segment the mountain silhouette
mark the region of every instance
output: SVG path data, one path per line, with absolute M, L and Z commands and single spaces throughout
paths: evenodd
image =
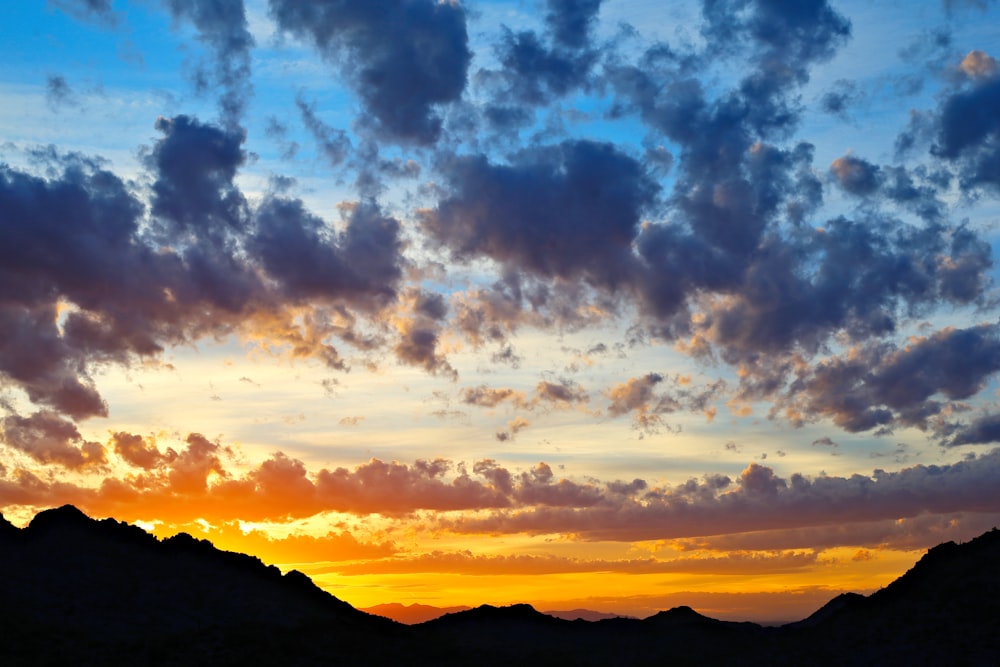
M 407 605 L 399 603 L 386 603 L 360 609 L 370 614 L 386 617 L 408 625 L 422 623 L 437 618 L 445 614 L 468 610 L 469 606 L 439 607 L 415 603 Z
M 500 607 L 483 605 L 410 626 L 360 611 L 315 586 L 305 575 L 294 571 L 284 574 L 254 557 L 216 549 L 211 543 L 183 534 L 160 540 L 139 528 L 112 519 L 94 520 L 70 505 L 41 512 L 22 530 L 0 517 L 0 564 L 4 577 L 0 592 L 0 665 L 389 665 L 412 664 L 461 665 L 809 665 L 995 665 L 1000 654 L 1000 531 L 994 530 L 964 544 L 946 543 L 933 548 L 903 576 L 873 595 L 841 594 L 804 620 L 777 628 L 707 618 L 688 607 L 676 607 L 642 620 L 620 617 L 594 621 L 560 619 L 523 604 Z

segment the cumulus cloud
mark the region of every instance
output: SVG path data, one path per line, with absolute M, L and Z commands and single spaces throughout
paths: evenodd
M 100 467 L 107 462 L 104 449 L 99 443 L 84 441 L 75 425 L 51 411 L 39 411 L 28 417 L 9 415 L 0 420 L 3 442 L 12 447 L 25 453 L 40 463 L 50 463 L 73 469 Z
M 173 461 L 177 455 L 174 450 L 168 449 L 166 453 L 161 453 L 152 440 L 148 440 L 141 435 L 118 432 L 112 435 L 109 445 L 116 454 L 131 465 L 148 470 Z
M 946 444 L 953 446 L 976 444 L 988 444 L 1000 442 L 1000 416 L 993 414 L 988 414 L 977 418 L 967 425 L 958 428 L 957 432 Z
M 513 31 L 505 29 L 502 40 L 495 48 L 499 69 L 484 69 L 477 72 L 476 80 L 490 91 L 491 100 L 484 114 L 487 121 L 497 129 L 506 130 L 527 124 L 531 117 L 524 107 L 538 106 L 567 95 L 576 89 L 588 86 L 593 68 L 601 51 L 592 44 L 591 29 L 601 6 L 601 0 L 548 0 L 544 18 L 545 30 L 542 34 L 532 30 Z
M 484 156 L 458 156 L 440 165 L 448 179 L 450 193 L 435 209 L 422 212 L 424 227 L 431 237 L 460 261 L 486 256 L 510 267 L 527 270 L 539 277 L 581 279 L 608 289 L 627 282 L 632 260 L 631 244 L 637 232 L 643 210 L 652 204 L 658 188 L 636 160 L 618 151 L 613 145 L 584 141 L 575 141 L 549 147 L 527 150 L 518 155 L 512 164 L 493 164 Z
M 464 90 L 471 53 L 469 49 L 465 11 L 459 3 L 443 3 L 432 0 L 395 0 L 385 7 L 362 0 L 339 0 L 323 3 L 302 3 L 292 0 L 269 0 L 271 14 L 281 29 L 310 42 L 324 57 L 337 66 L 362 100 L 378 133 L 393 140 L 423 144 L 433 144 L 440 134 L 442 123 L 438 107 L 458 100 Z
M 860 158 L 851 155 L 847 155 L 832 161 L 831 172 L 842 189 L 851 194 L 862 196 L 871 194 L 878 189 L 880 178 L 878 167 Z

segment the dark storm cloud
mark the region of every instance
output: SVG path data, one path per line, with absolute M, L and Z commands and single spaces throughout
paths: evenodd
M 703 11 L 707 24 L 704 32 L 710 43 L 710 49 L 719 48 L 725 53 L 748 43 L 758 59 L 759 76 L 775 78 L 775 83 L 780 83 L 782 78 L 791 75 L 800 80 L 809 77 L 806 69 L 810 64 L 828 59 L 851 33 L 850 22 L 834 10 L 826 0 L 704 0 Z M 788 72 L 780 71 L 785 67 L 789 68 Z
M 975 302 L 989 282 L 988 273 L 992 263 L 988 245 L 964 227 L 952 231 L 937 225 L 925 228 L 902 225 L 892 218 L 873 217 L 856 221 L 843 218 L 832 219 L 821 229 L 807 231 L 791 241 L 768 239 L 745 272 L 735 297 L 712 306 L 704 323 L 716 343 L 721 346 L 723 358 L 732 363 L 750 360 L 760 353 L 786 351 L 796 347 L 808 353 L 816 353 L 834 331 L 842 331 L 855 341 L 894 334 L 902 316 L 929 308 L 942 301 L 958 304 Z
M 503 69 L 495 72 L 482 71 L 477 78 L 482 82 L 496 89 L 498 97 L 522 105 L 539 105 L 565 95 L 583 83 L 594 61 L 595 55 L 588 53 L 582 55 L 548 49 L 539 36 L 530 31 L 515 33 L 508 32 L 497 54 Z
M 108 415 L 108 408 L 91 378 L 96 363 L 130 364 L 135 358 L 155 356 L 168 346 L 258 328 L 276 345 L 288 344 L 295 355 L 315 355 L 335 367 L 344 365 L 327 340 L 336 335 L 364 350 L 373 343 L 351 330 L 356 310 L 371 317 L 396 300 L 403 267 L 399 223 L 372 204 L 343 204 L 344 224 L 339 232 L 306 211 L 300 202 L 271 195 L 256 207 L 250 206 L 234 179 L 245 158 L 242 133 L 180 116 L 156 122 L 165 136 L 144 153 L 151 184 L 151 206 L 148 214 L 129 185 L 103 167 L 101 161 L 44 149 L 31 154 L 49 175 L 43 178 L 5 166 L 0 167 L 0 232 L 6 242 L 0 246 L 0 380 L 24 391 L 29 401 L 77 420 Z M 285 308 L 309 303 L 318 309 L 297 323 Z M 445 310 L 443 304 L 427 298 L 421 316 L 432 321 Z
M 983 389 L 989 377 L 1000 371 L 1000 330 L 997 325 L 982 325 L 965 329 L 945 329 L 901 348 L 888 343 L 873 343 L 843 356 L 828 359 L 803 372 L 789 389 L 796 412 L 812 419 L 826 417 L 848 432 L 866 431 L 879 427 L 900 425 L 940 431 L 946 434 L 954 427 L 941 422 L 950 401 L 968 399 Z M 964 432 L 956 438 L 973 437 L 975 428 Z
M 146 258 L 155 272 L 156 258 L 133 246 L 142 206 L 133 198 L 122 181 L 110 173 L 71 156 L 65 159 L 63 174 L 49 181 L 5 167 L 0 168 L 0 228 L 5 241 L 0 250 L 0 374 L 25 390 L 33 403 L 50 407 L 78 419 L 108 413 L 86 370 L 89 357 L 113 356 L 121 349 L 133 345 L 148 352 L 155 348 L 144 335 L 128 335 L 128 307 L 143 289 L 128 278 Z M 58 302 L 60 296 L 95 314 L 90 319 L 70 310 L 61 323 Z M 96 332 L 119 329 L 122 339 L 105 343 Z M 105 300 L 122 297 L 118 304 Z
M 932 153 L 958 165 L 962 188 L 969 190 L 982 186 L 1000 189 L 1000 78 L 995 71 L 990 75 L 975 79 L 967 86 L 956 91 L 942 102 L 936 120 L 936 134 Z
M 394 218 L 383 215 L 375 204 L 360 204 L 347 211 L 346 227 L 338 235 L 322 220 L 307 211 L 300 200 L 273 197 L 265 200 L 255 213 L 256 230 L 248 241 L 248 248 L 254 257 L 258 258 L 269 276 L 277 280 L 287 298 L 299 301 L 313 299 L 344 300 L 361 309 L 374 311 L 395 299 L 397 282 L 401 278 L 399 224 Z
M 251 70 L 251 51 L 255 43 L 248 27 L 243 0 L 162 0 L 175 18 L 191 21 L 198 32 L 199 39 L 213 50 L 216 82 L 223 90 L 219 102 L 222 119 L 228 125 L 234 126 L 239 123 L 251 92 L 250 76 Z
M 802 169 L 811 159 L 811 148 L 806 143 L 787 151 L 762 143 L 763 139 L 785 138 L 798 122 L 797 104 L 791 94 L 808 79 L 808 66 L 829 58 L 849 34 L 849 23 L 823 2 L 752 2 L 737 0 L 704 3 L 706 53 L 687 55 L 662 44 L 648 50 L 637 65 L 617 65 L 608 69 L 608 80 L 617 95 L 617 113 L 636 113 L 647 124 L 681 146 L 672 204 L 691 230 L 692 236 L 667 228 L 656 229 L 646 238 L 644 255 L 653 266 L 663 267 L 669 287 L 647 287 L 647 301 L 665 315 L 677 310 L 686 292 L 682 279 L 692 285 L 720 288 L 735 279 L 763 238 L 767 226 L 772 223 L 793 191 L 807 196 L 795 205 L 806 208 L 817 199 L 815 182 Z M 700 81 L 693 76 L 705 59 L 739 55 L 744 51 L 750 55 L 751 73 L 715 99 L 710 99 Z M 679 260 L 692 255 L 699 259 L 690 263 L 704 268 L 694 274 L 676 270 Z
M 494 125 L 500 127 L 511 124 L 510 112 L 528 105 L 539 105 L 566 94 L 585 84 L 598 57 L 598 51 L 591 43 L 591 29 L 601 6 L 601 0 L 549 0 L 545 16 L 546 32 L 541 35 L 534 31 L 505 31 L 501 42 L 496 48 L 496 55 L 502 69 L 479 71 L 477 79 L 491 88 L 495 101 L 490 107 L 490 113 L 505 115 L 491 118 Z M 530 118 L 522 115 L 523 120 Z
M 424 228 L 438 244 L 448 248 L 458 260 L 485 256 L 509 266 L 526 270 L 540 277 L 579 278 L 608 289 L 628 281 L 632 257 L 631 244 L 637 232 L 642 212 L 653 204 L 658 189 L 637 161 L 608 144 L 585 141 L 568 141 L 556 146 L 527 150 L 515 156 L 510 164 L 493 164 L 484 156 L 456 156 L 441 165 L 451 191 L 435 210 L 423 212 Z
M 222 245 L 229 234 L 240 231 L 247 225 L 247 201 L 233 180 L 238 170 L 245 162 L 247 156 L 241 147 L 245 138 L 240 130 L 226 130 L 183 115 L 172 118 L 159 118 L 155 126 L 165 137 L 156 143 L 146 159 L 147 166 L 157 175 L 152 187 L 152 214 L 170 226 L 168 234 L 174 238 L 188 236 L 199 241 L 210 240 L 216 245 Z
M 954 446 L 976 444 L 988 444 L 1000 442 L 1000 415 L 994 414 L 987 414 L 976 419 L 969 424 L 959 429 L 952 439 L 945 444 L 949 446 Z
M 555 44 L 570 49 L 581 49 L 587 47 L 591 30 L 599 12 L 603 0 L 548 0 L 545 22 Z
M 338 66 L 360 97 L 377 131 L 392 139 L 429 145 L 437 140 L 443 124 L 436 107 L 459 100 L 464 90 L 471 54 L 468 44 L 465 12 L 461 5 L 430 0 L 395 0 L 385 3 L 374 3 L 367 0 L 328 0 L 305 3 L 294 0 L 270 0 L 270 11 L 280 28 L 312 43 L 325 58 Z

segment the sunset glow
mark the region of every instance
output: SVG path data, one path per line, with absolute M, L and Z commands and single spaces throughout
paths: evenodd
M 1000 524 L 1000 329 L 994 253 L 1000 227 L 1000 7 L 991 2 L 932 0 L 894 5 L 859 1 L 433 0 L 223 0 L 36 0 L 2 4 L 6 59 L 0 89 L 0 510 L 20 526 L 40 510 L 69 503 L 91 515 L 133 522 L 163 538 L 182 531 L 307 576 L 359 609 L 392 602 L 438 606 L 529 603 L 541 610 L 585 609 L 642 617 L 682 604 L 714 618 L 778 623 L 801 619 L 843 591 L 870 593 L 897 578 L 935 543 L 967 540 Z

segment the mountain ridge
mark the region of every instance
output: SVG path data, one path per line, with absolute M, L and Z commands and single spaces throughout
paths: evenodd
M 720 664 L 779 665 L 790 664 L 952 664 L 991 665 L 1000 650 L 1000 531 L 994 529 L 964 544 L 945 543 L 929 550 L 904 576 L 869 596 L 839 595 L 805 619 L 778 628 L 713 619 L 682 605 L 642 620 L 619 617 L 593 621 L 561 619 L 525 604 L 460 610 L 410 626 L 361 611 L 321 589 L 299 571 L 284 573 L 250 555 L 222 551 L 185 533 L 161 540 L 138 527 L 111 519 L 93 520 L 72 505 L 40 512 L 22 529 L 0 516 L 0 567 L 7 575 L 0 591 L 0 620 L 8 630 L 0 646 L 0 662 L 7 664 L 323 664 L 395 665 L 415 659 L 440 665 L 547 664 L 599 665 Z

